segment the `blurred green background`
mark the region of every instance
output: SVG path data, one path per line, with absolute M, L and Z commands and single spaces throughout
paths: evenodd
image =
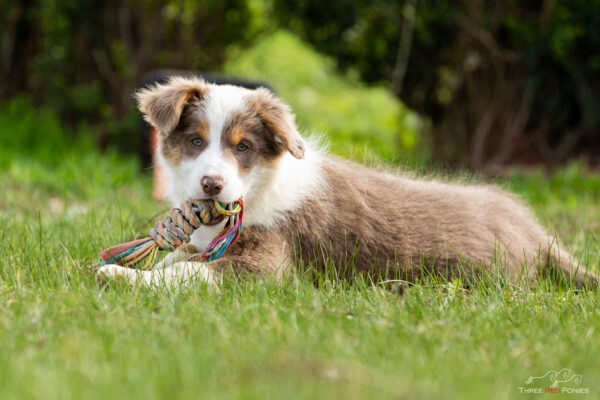
M 303 0 L 291 2 L 280 0 L 125 1 L 71 0 L 6 1 L 0 2 L 0 103 L 2 168 L 6 168 L 16 152 L 36 160 L 57 155 L 52 149 L 57 141 L 135 155 L 144 144 L 140 131 L 141 120 L 131 97 L 148 73 L 158 68 L 224 73 L 268 82 L 295 109 L 301 129 L 321 135 L 334 153 L 361 160 L 379 159 L 393 164 L 436 165 L 446 168 L 467 168 L 497 175 L 512 165 L 544 165 L 552 168 L 575 158 L 586 166 L 597 166 L 600 161 L 600 1 L 567 1 L 500 2 L 423 0 L 355 2 Z M 47 126 L 13 135 L 9 128 L 11 118 L 28 118 L 39 113 Z

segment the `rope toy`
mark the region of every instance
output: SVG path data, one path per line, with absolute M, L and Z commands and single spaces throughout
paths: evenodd
M 99 253 L 100 261 L 100 266 L 111 264 L 116 264 L 142 270 L 152 269 L 159 250 L 165 250 L 172 252 L 182 245 L 189 242 L 191 234 L 202 225 L 207 223 L 216 218 L 224 216 L 228 219 L 222 231 L 214 238 L 206 249 L 199 254 L 193 257 L 195 261 L 211 261 L 220 257 L 237 238 L 242 228 L 243 206 L 242 200 L 237 200 L 230 205 L 209 199 L 205 200 L 187 201 L 179 208 L 173 208 L 167 217 L 157 222 L 150 232 L 150 237 L 121 244 L 107 249 Z M 143 265 L 141 262 L 146 259 Z

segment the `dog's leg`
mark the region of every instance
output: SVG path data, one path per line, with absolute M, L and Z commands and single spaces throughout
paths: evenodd
M 216 272 L 225 275 L 229 272 L 236 274 L 248 274 L 262 277 L 266 277 L 270 276 L 280 280 L 287 271 L 291 271 L 293 267 L 293 253 L 285 238 L 278 233 L 261 227 L 249 227 L 241 232 L 237 240 L 222 257 L 209 263 L 211 269 Z
M 247 228 L 240 235 L 237 241 L 231 246 L 223 257 L 217 260 L 207 263 L 187 261 L 180 261 L 190 256 L 190 249 L 171 253 L 150 271 L 142 271 L 115 265 L 102 266 L 97 274 L 97 281 L 101 283 L 120 279 L 132 285 L 139 284 L 156 288 L 164 287 L 187 286 L 197 282 L 204 282 L 217 285 L 226 271 L 230 268 L 233 273 L 248 273 L 259 276 L 274 276 L 278 279 L 281 278 L 283 272 L 290 270 L 292 266 L 292 257 L 291 250 L 282 237 L 275 233 L 262 228 Z
M 101 267 L 98 271 L 96 277 L 96 281 L 100 283 L 106 283 L 110 281 L 117 281 L 121 280 L 130 285 L 141 285 L 156 288 L 162 288 L 185 287 L 192 284 L 205 283 L 212 284 L 216 283 L 220 280 L 218 276 L 207 264 L 198 262 L 178 262 L 169 266 L 149 271 L 145 271 L 137 270 L 112 264 Z
M 198 252 L 191 246 L 185 245 L 179 248 L 178 248 L 172 252 L 166 254 L 164 258 L 153 267 L 153 270 L 160 270 L 171 267 L 178 263 L 187 259 L 191 254 Z

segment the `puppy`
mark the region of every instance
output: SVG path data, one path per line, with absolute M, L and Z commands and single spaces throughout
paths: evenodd
M 240 198 L 245 201 L 244 228 L 238 239 L 220 259 L 207 263 L 183 261 L 193 252 L 200 252 L 224 226 L 218 219 L 213 226 L 203 226 L 192 234 L 190 246 L 171 253 L 152 271 L 143 272 L 112 265 L 105 266 L 98 271 L 98 278 L 104 280 L 119 276 L 131 283 L 172 286 L 197 280 L 217 283 L 226 269 L 265 276 L 278 276 L 295 268 L 335 269 L 338 276 L 350 277 L 354 274 L 396 278 L 414 282 L 427 273 L 450 279 L 485 272 L 502 272 L 510 281 L 533 283 L 537 277 L 549 273 L 580 286 L 596 286 L 598 277 L 577 264 L 566 252 L 558 249 L 555 242 L 535 220 L 530 211 L 512 196 L 490 186 L 474 186 L 416 179 L 404 175 L 368 168 L 324 154 L 318 147 L 303 139 L 297 129 L 290 108 L 265 89 L 249 90 L 233 86 L 209 84 L 199 79 L 173 78 L 167 83 L 137 92 L 138 105 L 148 122 L 160 131 L 157 160 L 167 172 L 167 196 L 175 207 L 189 199 L 213 199 L 228 203 Z

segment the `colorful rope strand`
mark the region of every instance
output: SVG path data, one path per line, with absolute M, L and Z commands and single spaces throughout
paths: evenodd
M 99 254 L 101 266 L 109 264 L 116 264 L 133 268 L 146 270 L 152 268 L 156 259 L 159 250 L 173 251 L 182 245 L 189 242 L 191 234 L 202 225 L 208 223 L 212 220 L 221 216 L 225 216 L 227 221 L 223 229 L 213 240 L 205 250 L 193 257 L 193 261 L 211 261 L 220 257 L 237 238 L 242 228 L 243 204 L 241 198 L 229 206 L 218 201 L 208 200 L 186 201 L 181 208 L 173 208 L 167 217 L 156 223 L 154 228 L 150 232 L 150 237 L 118 245 L 105 250 Z

